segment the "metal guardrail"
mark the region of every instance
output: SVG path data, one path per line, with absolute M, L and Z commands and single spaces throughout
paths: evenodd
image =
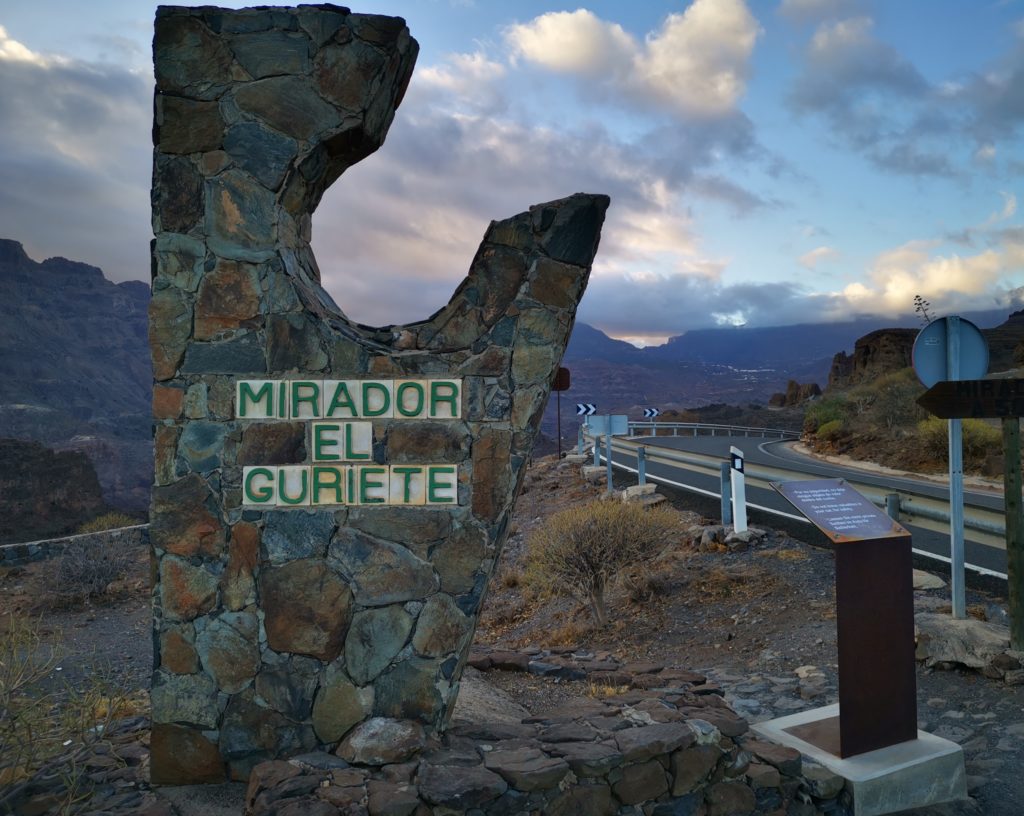
M 911 490 L 883 487 L 847 477 L 845 481 L 882 509 L 887 509 L 887 496 L 894 495 L 898 496 L 899 520 L 921 528 L 945 534 L 949 533 L 950 514 L 948 501 Z M 662 464 L 699 473 L 719 480 L 722 457 L 648 445 L 642 439 L 612 438 L 613 461 L 615 451 L 635 456 L 637 448 L 645 447 L 647 465 Z M 1005 550 L 1005 520 L 1003 511 L 967 504 L 964 509 L 965 538 L 977 543 Z M 770 482 L 777 482 L 808 479 L 808 473 L 793 469 L 748 463 L 744 466 L 747 485 L 771 490 Z M 800 516 L 766 507 L 750 504 L 759 510 L 803 521 L 807 521 Z M 747 429 L 757 433 L 763 429 Z M 702 493 L 708 492 L 697 488 Z M 731 426 L 714 426 L 720 428 Z
M 659 431 L 671 431 L 671 436 L 687 435 L 691 436 L 706 435 L 720 435 L 769 437 L 787 439 L 800 439 L 801 432 L 782 429 L 764 428 L 754 428 L 743 426 L 716 424 L 631 421 L 629 423 L 630 434 L 634 436 L 647 435 L 651 436 L 662 435 Z M 687 432 L 680 435 L 680 431 Z

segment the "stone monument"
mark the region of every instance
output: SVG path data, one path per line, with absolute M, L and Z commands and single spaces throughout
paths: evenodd
M 578 194 L 491 224 L 465 278 L 446 307 L 422 322 L 375 329 L 348 320 L 323 289 L 310 242 L 312 213 L 330 183 L 381 145 L 412 74 L 418 47 L 402 20 L 318 5 L 240 10 L 160 7 L 156 17 L 151 336 L 156 460 L 151 520 L 155 662 L 152 691 L 152 779 L 160 784 L 246 778 L 255 763 L 319 748 L 333 749 L 365 728 L 399 720 L 404 734 L 441 731 L 450 715 L 485 591 L 507 533 L 512 509 L 598 243 L 608 197 Z

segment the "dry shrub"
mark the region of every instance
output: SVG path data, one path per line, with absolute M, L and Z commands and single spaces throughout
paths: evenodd
M 100 673 L 91 673 L 89 682 L 72 686 L 55 686 L 50 675 L 62 657 L 61 647 L 47 647 L 33 622 L 12 617 L 0 637 L 0 813 L 19 812 L 19 801 L 38 784 L 53 792 L 59 799 L 56 812 L 65 812 L 80 795 L 85 758 L 115 719 L 124 716 L 139 705 L 126 707 L 124 695 L 102 680 Z
M 654 561 L 667 545 L 673 543 L 678 527 L 678 517 L 671 508 L 660 506 L 649 509 L 633 504 L 616 501 L 599 501 L 572 508 L 553 515 L 531 535 L 526 562 L 526 576 L 530 583 L 559 595 L 573 596 L 589 603 L 595 622 L 602 627 L 607 621 L 606 592 L 623 573 L 638 570 Z
M 135 526 L 143 523 L 138 519 L 123 513 L 114 511 L 105 513 L 81 524 L 77 529 L 77 534 L 85 534 L 99 532 L 126 527 Z
M 42 574 L 44 606 L 64 607 L 104 597 L 112 583 L 125 576 L 138 555 L 138 546 L 124 538 L 116 537 L 104 542 L 90 541 L 75 541 L 65 547 L 53 567 Z
M 561 625 L 551 628 L 545 636 L 545 645 L 552 647 L 579 647 L 581 643 L 585 643 L 592 630 L 589 625 L 573 620 L 569 620 Z

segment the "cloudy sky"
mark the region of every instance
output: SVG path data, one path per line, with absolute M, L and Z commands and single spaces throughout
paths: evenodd
M 422 48 L 412 83 L 383 149 L 344 175 L 328 192 L 314 218 L 314 245 L 328 288 L 349 316 L 373 325 L 421 319 L 443 304 L 465 272 L 488 221 L 579 191 L 606 193 L 613 197 L 597 262 L 579 317 L 618 337 L 652 343 L 692 328 L 730 324 L 769 325 L 910 313 L 915 293 L 928 298 L 938 314 L 1018 305 L 1024 284 L 1024 217 L 1018 210 L 1018 179 L 1024 166 L 1024 0 L 719 0 L 568 3 L 480 0 L 353 0 L 353 10 L 403 15 Z M 143 0 L 0 0 L 0 236 L 20 240 L 34 259 L 60 255 L 98 265 L 114 280 L 148 279 L 152 19 L 156 5 Z

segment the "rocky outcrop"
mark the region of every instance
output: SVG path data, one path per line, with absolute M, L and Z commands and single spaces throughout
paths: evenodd
M 808 400 L 821 395 L 821 388 L 815 383 L 808 383 L 802 384 L 790 379 L 785 393 L 775 393 L 769 400 L 769 405 L 777 407 L 790 407 L 802 404 Z
M 885 374 L 911 366 L 913 345 L 918 329 L 891 328 L 872 332 L 857 340 L 852 356 L 842 351 L 834 356 L 829 376 L 828 389 L 848 387 L 873 380 Z
M 371 329 L 346 318 L 323 289 L 309 242 L 311 215 L 328 185 L 382 144 L 411 74 L 418 48 L 402 20 L 319 5 L 241 10 L 159 7 L 155 33 L 154 278 L 150 312 L 156 463 L 151 517 L 157 650 L 153 683 L 153 780 L 162 784 L 244 777 L 261 761 L 336 746 L 362 756 L 371 732 L 413 735 L 445 729 L 486 589 L 507 534 L 511 513 L 597 247 L 608 197 L 580 193 L 491 224 L 465 278 L 446 307 L 422 322 Z M 416 727 L 404 730 L 386 721 L 411 721 Z
M 106 280 L 99 268 L 57 257 L 38 263 L 30 259 L 17 241 L 0 239 L 0 349 L 0 435 L 39 441 L 53 448 L 82 450 L 95 466 L 107 503 L 126 509 L 144 508 L 153 475 L 149 415 L 151 373 L 146 344 L 146 310 L 149 297 L 148 287 L 138 280 L 117 284 Z
M 87 456 L 77 452 L 55 452 L 38 443 L 11 439 L 0 439 L 0 544 L 40 540 L 72 532 L 82 523 L 102 513 L 106 508 L 95 471 Z

